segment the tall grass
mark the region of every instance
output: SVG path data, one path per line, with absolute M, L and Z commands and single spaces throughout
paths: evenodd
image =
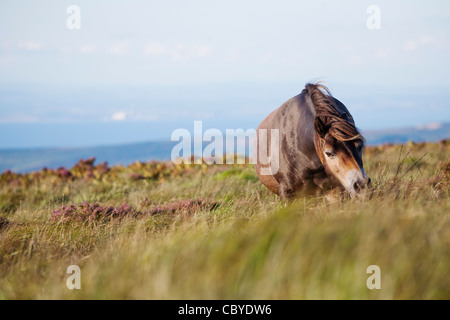
M 364 159 L 365 167 L 373 182 L 373 196 L 362 199 L 315 197 L 299 198 L 286 207 L 260 184 L 251 165 L 190 166 L 152 163 L 109 168 L 83 164 L 66 171 L 49 171 L 24 175 L 5 173 L 0 178 L 0 298 L 11 299 L 450 299 L 449 267 L 450 263 L 449 198 L 449 141 L 435 144 L 371 147 L 366 150 Z M 78 265 L 81 269 L 81 290 L 69 290 L 66 285 L 68 265 Z M 366 268 L 371 265 L 379 265 L 381 272 L 381 289 L 368 290 Z M 80 219 L 50 219 L 55 211 L 72 204 L 77 208 L 69 212 Z M 87 218 L 81 213 L 83 201 L 101 207 L 94 218 Z M 118 208 L 126 202 L 133 214 L 114 216 L 106 214 L 109 207 Z

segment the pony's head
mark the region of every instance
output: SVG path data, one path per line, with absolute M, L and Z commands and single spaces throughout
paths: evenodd
M 337 100 L 333 98 L 326 87 L 318 84 L 309 84 L 307 87 L 311 98 L 316 108 L 316 114 L 314 126 L 315 130 L 314 140 L 316 151 L 328 176 L 333 176 L 347 192 L 353 197 L 362 193 L 370 184 L 370 179 L 366 174 L 363 167 L 362 154 L 365 142 L 363 137 L 355 126 L 353 119 L 346 108 Z

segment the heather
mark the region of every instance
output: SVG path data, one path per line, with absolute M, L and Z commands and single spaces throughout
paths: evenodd
M 364 153 L 365 168 L 373 183 L 372 193 L 364 199 L 352 199 L 334 193 L 317 197 L 300 197 L 285 206 L 258 181 L 251 164 L 220 165 L 194 164 L 174 164 L 170 162 L 136 162 L 128 166 L 110 166 L 106 163 L 96 163 L 95 158 L 83 159 L 70 168 L 44 168 L 39 171 L 23 174 L 6 171 L 0 175 L 0 298 L 6 299 L 450 299 L 450 283 L 447 275 L 450 263 L 450 228 L 449 212 L 450 144 L 449 140 L 441 142 L 367 147 Z M 66 286 L 68 265 L 78 265 L 82 272 L 82 289 L 70 291 Z M 366 267 L 377 264 L 381 270 L 381 290 L 369 290 L 366 286 Z

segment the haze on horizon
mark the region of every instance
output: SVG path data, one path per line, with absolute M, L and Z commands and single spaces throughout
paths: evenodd
M 67 1 L 2 1 L 0 7 L 0 148 L 50 146 L 78 146 L 123 143 L 169 138 L 172 130 L 181 127 L 191 129 L 194 120 L 204 120 L 205 127 L 253 129 L 271 111 L 302 90 L 305 83 L 316 79 L 325 80 L 336 97 L 347 105 L 361 130 L 369 130 L 424 125 L 430 123 L 450 121 L 450 37 L 450 3 L 439 1 L 341 1 L 188 1 Z M 69 16 L 66 9 L 75 3 L 80 9 L 80 29 L 68 29 L 66 23 Z M 380 8 L 380 30 L 369 30 L 367 7 L 374 4 Z

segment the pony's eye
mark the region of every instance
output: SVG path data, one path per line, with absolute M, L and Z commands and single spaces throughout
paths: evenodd
M 327 151 L 327 152 L 324 153 L 328 156 L 326 157 L 333 158 L 335 154 L 332 152 Z
M 356 141 L 355 146 L 357 149 L 358 150 L 362 150 L 364 145 L 364 144 L 360 142 L 357 142 Z

